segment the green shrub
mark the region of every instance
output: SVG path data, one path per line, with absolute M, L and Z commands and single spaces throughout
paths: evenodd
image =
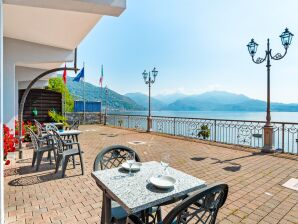
M 208 126 L 209 125 L 201 125 L 201 126 L 198 133 L 198 137 L 202 137 L 204 140 L 210 137 L 210 130 Z

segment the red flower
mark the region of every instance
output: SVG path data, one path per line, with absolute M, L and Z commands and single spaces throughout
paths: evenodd
M 6 160 L 5 165 L 9 165 L 10 164 L 10 160 Z

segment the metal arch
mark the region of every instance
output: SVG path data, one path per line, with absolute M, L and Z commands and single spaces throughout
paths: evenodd
M 78 72 L 77 63 L 77 48 L 75 49 L 74 62 L 74 67 L 70 67 L 63 68 L 65 67 L 56 68 L 46 71 L 42 73 L 35 78 L 30 82 L 23 95 L 20 104 L 18 114 L 18 128 L 19 132 L 18 140 L 19 158 L 20 159 L 22 159 L 22 135 L 21 136 L 22 131 L 23 113 L 25 103 L 28 95 L 31 89 L 36 82 L 45 76 L 52 73 L 65 70 Z

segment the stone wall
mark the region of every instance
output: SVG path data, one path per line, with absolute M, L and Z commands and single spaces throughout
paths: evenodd
M 85 124 L 97 124 L 101 123 L 101 113 L 99 112 L 85 112 Z M 68 112 L 67 114 L 66 112 L 66 117 L 67 117 L 69 122 L 71 122 L 79 119 L 81 124 L 84 124 L 84 113 L 82 112 Z M 103 119 L 102 120 L 103 122 Z

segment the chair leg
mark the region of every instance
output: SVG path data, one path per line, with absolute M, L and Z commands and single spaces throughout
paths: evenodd
M 48 151 L 48 159 L 50 162 L 50 164 L 52 164 L 52 160 L 51 151 L 52 150 Z
M 73 168 L 75 169 L 76 166 L 75 161 L 75 156 L 73 154 L 72 158 Z
M 162 221 L 162 212 L 160 206 L 156 212 L 157 219 L 157 223 L 161 223 Z
M 62 160 L 62 178 L 64 178 L 67 166 L 69 160 L 69 156 L 65 156 Z
M 32 167 L 34 167 L 36 160 L 37 153 L 35 150 L 33 153 L 32 163 Z
M 81 152 L 79 153 L 80 159 L 81 168 L 82 172 L 82 175 L 84 175 L 84 166 L 82 153 Z
M 44 152 L 37 152 L 37 164 L 36 171 L 38 171 L 40 166 L 40 165 L 43 155 Z
M 51 160 L 51 152 L 49 150 L 48 153 L 47 160 Z
M 103 192 L 102 206 L 101 215 L 101 224 L 105 224 L 105 202 L 104 204 L 105 198 L 104 199 L 105 195 Z
M 57 173 L 59 169 L 60 163 L 61 165 L 61 160 L 62 160 L 61 156 L 58 155 L 57 158 L 56 164 L 55 173 Z
M 54 159 L 56 165 L 57 162 L 57 156 L 56 151 L 57 150 L 53 149 Z

